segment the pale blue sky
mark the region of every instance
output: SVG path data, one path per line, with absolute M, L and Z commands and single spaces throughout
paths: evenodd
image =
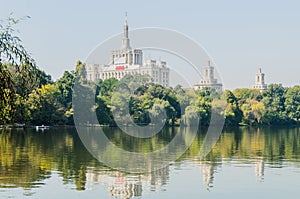
M 153 27 L 162 27 L 176 30 L 187 35 L 203 45 L 213 58 L 223 79 L 226 88 L 243 87 L 251 87 L 254 82 L 254 75 L 260 65 L 266 74 L 266 83 L 281 83 L 288 87 L 300 83 L 298 75 L 300 71 L 300 20 L 300 1 L 253 0 L 249 1 L 234 0 L 179 1 L 164 1 L 160 0 L 142 1 L 129 0 L 125 1 L 96 1 L 88 0 L 84 1 L 58 0 L 45 1 L 35 0 L 0 0 L 0 18 L 6 18 L 12 11 L 17 18 L 27 15 L 32 17 L 18 25 L 24 44 L 30 51 L 40 67 L 50 74 L 55 79 L 61 76 L 64 70 L 73 70 L 77 59 L 84 60 L 95 46 L 109 37 L 122 31 L 125 10 L 128 14 L 130 28 Z

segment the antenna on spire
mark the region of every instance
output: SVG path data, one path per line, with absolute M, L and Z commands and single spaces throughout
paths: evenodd
M 125 21 L 127 24 L 127 11 L 125 11 Z

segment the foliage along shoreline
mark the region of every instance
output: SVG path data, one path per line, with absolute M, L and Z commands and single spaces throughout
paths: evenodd
M 80 104 L 72 105 L 73 88 L 75 83 L 81 85 L 85 92 L 94 93 L 90 91 L 96 88 L 95 104 L 87 109 L 96 113 L 100 125 L 116 126 L 116 120 L 126 125 L 130 124 L 131 119 L 136 124 L 144 125 L 151 124 L 151 118 L 158 121 L 166 115 L 165 124 L 169 126 L 175 126 L 181 124 L 188 126 L 196 125 L 209 126 L 212 111 L 217 112 L 218 116 L 225 118 L 225 126 L 249 125 L 253 126 L 268 125 L 300 125 L 300 86 L 295 86 L 287 89 L 280 84 L 272 84 L 263 92 L 246 88 L 236 89 L 232 91 L 226 90 L 221 94 L 217 93 L 213 90 L 207 89 L 196 91 L 184 89 L 179 85 L 172 88 L 165 88 L 158 84 L 148 83 L 142 84 L 131 96 L 125 93 L 115 91 L 116 86 L 129 81 L 138 81 L 142 79 L 145 83 L 149 77 L 141 75 L 127 75 L 121 80 L 113 79 L 100 80 L 95 88 L 93 83 L 87 81 L 85 65 L 79 60 L 74 71 L 65 71 L 62 77 L 56 81 L 52 81 L 51 76 L 38 69 L 34 60 L 24 47 L 21 40 L 16 34 L 14 27 L 21 20 L 10 17 L 5 21 L 0 21 L 0 126 L 5 126 L 13 124 L 38 125 L 74 125 L 73 116 L 74 112 L 73 107 L 80 108 Z M 86 115 L 86 120 L 82 125 L 90 124 L 89 114 Z M 125 106 L 129 106 L 129 115 L 123 114 Z M 118 116 L 113 115 L 112 112 L 119 112 Z M 82 109 L 82 114 L 87 110 Z
M 187 126 L 193 125 L 194 118 L 199 118 L 199 125 L 206 126 L 210 124 L 211 110 L 221 106 L 226 102 L 224 110 L 219 113 L 225 120 L 225 126 L 269 126 L 300 125 L 300 86 L 296 86 L 289 88 L 284 87 L 280 84 L 273 84 L 269 85 L 268 89 L 262 92 L 254 89 L 238 88 L 231 91 L 225 90 L 221 95 L 209 89 L 205 89 L 196 91 L 184 89 L 179 85 L 172 88 L 166 88 L 160 85 L 151 83 L 147 83 L 139 87 L 132 97 L 121 92 L 117 93 L 115 90 L 117 85 L 127 80 L 137 81 L 143 78 L 146 82 L 148 77 L 143 75 L 128 75 L 119 81 L 113 78 L 99 81 L 96 88 L 93 87 L 94 84 L 86 80 L 86 73 L 85 66 L 82 62 L 78 61 L 74 71 L 65 71 L 62 77 L 53 83 L 50 76 L 43 71 L 39 71 L 39 75 L 38 84 L 26 93 L 25 97 L 20 97 L 18 90 L 12 98 L 13 104 L 1 104 L 0 119 L 0 125 L 8 125 L 19 124 L 27 126 L 44 125 L 62 126 L 67 125 L 74 125 L 72 103 L 73 87 L 76 81 L 83 85 L 89 90 L 96 89 L 95 104 L 91 109 L 96 113 L 100 125 L 116 126 L 115 119 L 111 111 L 119 111 L 120 107 L 129 106 L 130 118 L 121 118 L 126 126 L 126 120 L 132 120 L 137 124 L 147 125 L 151 123 L 150 115 L 158 118 L 162 114 L 161 110 L 166 110 L 166 126 L 177 126 L 182 123 Z M 17 78 L 16 81 L 16 87 L 20 86 Z M 217 99 L 216 103 L 212 103 L 212 99 Z

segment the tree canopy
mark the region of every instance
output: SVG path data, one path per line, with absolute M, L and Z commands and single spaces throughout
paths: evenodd
M 17 98 L 17 94 L 22 98 L 26 97 L 26 96 L 32 89 L 36 85 L 36 81 L 38 76 L 38 70 L 34 60 L 28 52 L 23 45 L 21 40 L 16 34 L 15 25 L 23 19 L 17 19 L 10 17 L 6 20 L 1 20 L 0 23 L 0 88 L 0 109 L 2 110 L 0 113 L 0 121 L 3 123 L 11 122 L 14 118 L 16 108 L 15 105 Z

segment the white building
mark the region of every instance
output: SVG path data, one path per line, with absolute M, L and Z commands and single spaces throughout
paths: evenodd
M 104 80 L 110 78 L 115 78 L 119 80 L 127 74 L 133 75 L 138 74 L 148 75 L 153 83 L 161 84 L 161 85 L 166 87 L 170 85 L 169 75 L 170 77 L 170 72 L 165 61 L 147 60 L 143 61 L 143 51 L 140 49 L 135 49 L 131 48 L 129 39 L 128 35 L 128 31 L 127 16 L 124 25 L 124 29 L 122 41 L 122 48 L 117 50 L 112 50 L 110 57 L 110 64 L 108 65 L 91 64 L 87 63 L 86 69 L 87 73 L 87 79 L 92 81 L 96 81 L 100 79 Z
M 255 81 L 255 85 L 253 85 L 253 88 L 262 91 L 267 89 L 267 84 L 265 84 L 265 75 L 266 74 L 262 73 L 262 71 L 260 67 L 258 71 L 256 74 Z
M 198 83 L 194 85 L 194 89 L 197 90 L 205 88 L 211 88 L 221 92 L 222 90 L 222 85 L 220 82 L 219 84 L 217 80 L 214 76 L 214 67 L 212 66 L 211 65 L 210 61 L 208 61 L 208 65 L 204 67 L 204 78 Z

